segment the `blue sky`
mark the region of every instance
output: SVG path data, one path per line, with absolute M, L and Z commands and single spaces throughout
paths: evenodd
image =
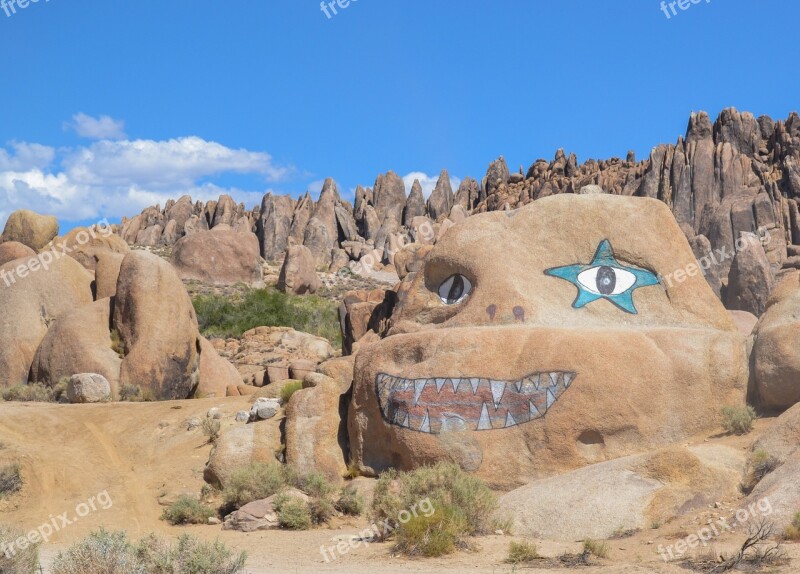
M 0 75 L 5 89 L 0 124 L 0 225 L 12 210 L 23 207 L 56 214 L 64 224 L 137 214 L 144 206 L 189 192 L 203 199 L 228 191 L 251 206 L 268 190 L 298 195 L 334 176 L 344 197 L 358 184 L 372 185 L 377 174 L 392 169 L 404 176 L 418 172 L 431 184 L 443 167 L 456 179 L 483 176 L 490 161 L 503 154 L 513 169 L 553 155 L 560 146 L 584 159 L 623 156 L 632 148 L 641 159 L 657 143 L 672 142 L 683 133 L 691 110 L 707 110 L 713 117 L 728 105 L 781 119 L 797 108 L 800 76 L 793 71 L 798 54 L 794 25 L 800 16 L 800 4 L 794 0 L 701 0 L 667 19 L 659 0 L 578 1 L 496 0 L 357 0 L 328 19 L 317 0 L 40 0 L 7 16 L 0 7 Z

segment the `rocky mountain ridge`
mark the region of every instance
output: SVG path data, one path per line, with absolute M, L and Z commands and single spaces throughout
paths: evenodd
M 720 253 L 704 271 L 708 282 L 729 308 L 761 314 L 772 286 L 786 269 L 800 268 L 800 116 L 793 112 L 785 122 L 728 108 L 713 123 L 705 112 L 691 114 L 685 135 L 674 144 L 655 145 L 647 159 L 637 161 L 632 151 L 624 158 L 578 162 L 576 155 L 558 150 L 553 160 L 536 159 L 526 171 L 511 172 L 503 156 L 491 163 L 480 182 L 468 176 L 454 192 L 446 169 L 427 201 L 417 180 L 407 194 L 403 180 L 393 171 L 378 176 L 373 187 L 358 186 L 353 204 L 340 197 L 335 181 L 327 179 L 316 203 L 308 192 L 302 198 L 265 194 L 260 206 L 249 209 L 224 195 L 218 201 L 194 202 L 187 196 L 146 210 L 121 225 L 121 235 L 128 243 L 146 246 L 171 245 L 185 235 L 216 228 L 251 231 L 257 234 L 261 255 L 268 260 L 281 260 L 291 244 L 308 246 L 318 267 L 333 271 L 365 262 L 371 269 L 394 264 L 394 255 L 408 243 L 431 244 L 455 223 L 475 213 L 518 208 L 540 198 L 561 193 L 600 193 L 658 198 L 670 207 L 699 260 Z M 747 233 L 759 234 L 762 245 L 751 249 L 737 249 L 737 240 Z

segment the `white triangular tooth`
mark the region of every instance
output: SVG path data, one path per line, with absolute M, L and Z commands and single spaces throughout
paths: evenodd
M 485 402 L 483 404 L 480 417 L 476 430 L 492 430 L 491 420 L 489 416 L 488 406 Z
M 517 425 L 517 423 L 509 411 L 507 414 L 506 422 L 505 424 L 505 428 L 511 427 Z
M 575 373 L 565 373 L 564 376 L 564 384 L 565 388 L 568 388 L 575 377 Z
M 535 418 L 537 418 L 541 416 L 541 414 L 536 406 L 533 401 L 529 401 L 530 418 L 531 420 Z
M 531 379 L 537 391 L 540 389 L 540 385 L 541 375 L 537 373 Z
M 495 407 L 495 409 L 499 408 L 500 403 L 504 394 L 506 386 L 506 383 L 502 381 L 491 381 L 491 390 Z
M 414 406 L 417 406 L 420 397 L 426 385 L 427 381 L 423 379 L 419 380 L 415 380 L 414 383 L 415 387 L 414 392 Z
M 454 395 L 458 392 L 458 388 L 460 385 L 462 381 L 462 379 L 458 378 L 454 378 L 450 379 L 452 386 Z
M 478 389 L 480 385 L 480 379 L 476 378 L 470 378 L 469 381 L 470 384 L 472 389 L 473 395 L 476 395 Z
M 436 389 L 437 387 L 437 393 L 440 393 L 444 385 L 445 385 L 446 379 L 442 378 L 439 378 L 435 379 Z
M 419 429 L 420 432 L 429 433 L 431 432 L 429 414 L 427 411 Z
M 556 399 L 556 398 L 552 390 L 553 389 L 548 389 L 547 393 L 546 406 L 548 410 L 549 410 L 551 406 L 555 403 Z
M 402 426 L 406 428 L 410 428 L 410 417 L 408 413 L 407 414 L 406 412 L 405 417 L 401 423 L 401 427 Z
M 549 373 L 550 382 L 550 386 L 554 387 L 557 386 L 558 382 L 558 377 L 559 373 L 555 372 L 551 373 Z
M 523 380 L 520 380 L 514 383 L 517 392 L 520 393 L 522 388 L 523 382 Z

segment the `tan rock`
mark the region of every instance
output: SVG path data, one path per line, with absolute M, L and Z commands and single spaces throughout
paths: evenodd
M 9 241 L 4 243 L 0 243 L 0 266 L 14 260 L 24 258 L 30 258 L 36 255 L 36 252 L 29 247 L 21 243 L 14 241 Z
M 237 386 L 242 384 L 242 379 L 235 367 L 228 361 L 220 356 L 214 347 L 208 340 L 200 336 L 200 362 L 199 383 L 194 395 L 196 398 L 215 397 L 225 397 L 229 386 Z
M 86 268 L 91 271 L 95 271 L 99 255 L 111 253 L 123 255 L 131 251 L 122 237 L 114 233 L 110 226 L 94 226 L 89 228 L 76 228 L 72 230 L 64 237 L 56 241 L 60 249 L 66 249 L 68 254 Z
M 211 231 L 194 233 L 179 240 L 175 245 L 171 260 L 180 277 L 185 280 L 195 280 L 214 285 L 231 285 L 239 283 L 252 284 L 260 282 L 262 278 L 261 259 L 258 240 L 255 234 L 248 232 L 239 232 L 215 228 Z
M 276 417 L 270 420 L 241 426 L 232 427 L 224 431 L 216 442 L 204 471 L 204 478 L 209 484 L 224 488 L 236 471 L 246 467 L 253 462 L 259 462 L 280 464 L 275 454 L 281 450 L 281 437 L 280 424 L 284 417 Z
M 120 269 L 113 320 L 125 346 L 126 354 L 121 367 L 120 386 L 132 385 L 151 390 L 158 399 L 184 399 L 190 397 L 198 385 L 200 354 L 200 343 L 196 316 L 191 302 L 183 284 L 171 266 L 156 255 L 140 251 L 134 251 L 125 256 Z
M 36 352 L 52 323 L 64 313 L 92 303 L 91 274 L 72 259 L 63 256 L 43 266 L 43 260 L 38 258 L 13 260 L 0 267 L 0 387 L 7 387 L 26 382 Z
M 415 276 L 391 318 L 396 327 L 383 341 L 359 348 L 356 355 L 353 397 L 349 412 L 350 454 L 367 474 L 391 467 L 408 469 L 442 460 L 451 460 L 495 483 L 519 484 L 529 477 L 541 476 L 676 443 L 698 433 L 715 430 L 723 406 L 744 404 L 748 375 L 744 339 L 699 272 L 667 285 L 654 279 L 697 264 L 693 253 L 667 206 L 655 200 L 607 195 L 569 195 L 547 197 L 515 211 L 480 214 L 452 227 L 429 254 L 424 270 Z M 574 283 L 554 274 L 553 269 L 574 273 Z M 601 283 L 597 275 L 614 276 L 615 284 Z
M 54 387 L 62 378 L 83 373 L 95 373 L 104 377 L 109 383 L 113 397 L 119 397 L 119 379 L 122 360 L 118 352 L 114 350 L 110 329 L 111 300 L 107 298 L 66 312 L 51 325 L 36 353 L 31 369 L 31 379 Z
M 513 522 L 513 534 L 569 542 L 586 538 L 608 539 L 623 531 L 648 529 L 654 523 L 667 523 L 728 496 L 736 498 L 744 460 L 741 451 L 729 447 L 704 445 L 691 448 L 675 447 L 649 454 L 628 456 L 611 461 L 602 462 L 563 474 L 535 481 L 503 495 L 500 499 L 498 518 L 510 518 Z
M 800 357 L 796 351 L 800 340 L 800 282 L 800 271 L 791 271 L 775 288 L 767 303 L 766 310 L 760 319 L 754 331 L 755 339 L 752 356 L 753 372 L 756 396 L 760 405 L 768 409 L 786 409 L 800 401 Z
M 293 245 L 288 248 L 281 268 L 277 288 L 285 293 L 290 293 L 298 295 L 313 294 L 321 287 L 321 282 L 316 272 L 316 263 L 314 255 L 308 247 L 301 245 Z
M 0 243 L 12 241 L 22 243 L 37 252 L 41 250 L 58 235 L 59 226 L 56 217 L 41 215 L 28 210 L 19 210 L 12 213 L 7 220 L 3 233 L 0 239 Z
M 314 373 L 306 376 L 303 389 L 295 392 L 286 407 L 286 462 L 300 472 L 312 469 L 325 473 L 330 480 L 340 481 L 347 471 L 345 455 L 347 448 L 346 427 L 344 398 L 351 386 L 319 373 Z
M 120 270 L 124 256 L 123 254 L 111 251 L 99 251 L 95 256 L 95 296 L 96 300 L 115 296 L 119 277 Z

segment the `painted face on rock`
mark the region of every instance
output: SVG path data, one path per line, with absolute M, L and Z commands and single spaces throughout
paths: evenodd
M 513 482 L 521 477 L 637 452 L 646 444 L 667 444 L 713 424 L 721 405 L 740 401 L 745 393 L 746 365 L 740 336 L 701 274 L 685 274 L 687 281 L 666 288 L 657 278 L 696 265 L 691 249 L 665 204 L 654 200 L 608 196 L 564 196 L 548 197 L 516 211 L 481 214 L 451 228 L 432 250 L 422 271 L 407 278 L 388 338 L 360 350 L 356 357 L 354 389 L 348 422 L 354 460 L 368 472 L 390 467 L 411 468 L 443 460 L 455 460 L 465 468 Z

